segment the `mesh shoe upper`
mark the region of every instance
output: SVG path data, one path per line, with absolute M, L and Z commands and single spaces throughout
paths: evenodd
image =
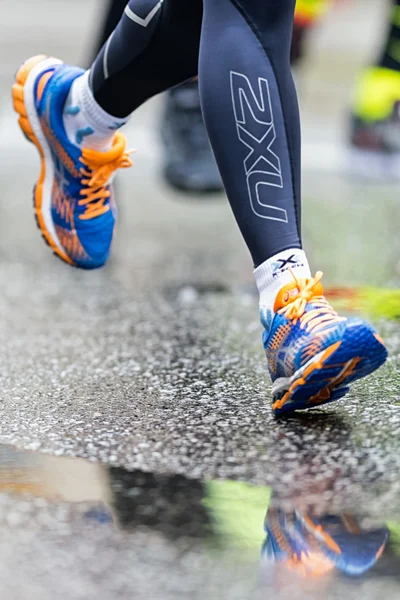
M 351 320 L 339 317 L 325 299 L 320 281 L 323 273 L 318 273 L 316 277 L 307 281 L 294 279 L 293 283 L 284 286 L 278 295 L 275 305 L 276 314 L 271 322 L 271 315 L 261 309 L 261 319 L 264 326 L 263 341 L 267 356 L 269 369 L 272 380 L 282 377 L 289 377 L 306 364 L 315 356 L 340 340 Z
M 119 168 L 128 166 L 132 163 L 125 151 L 125 138 L 121 133 L 117 133 L 111 150 L 103 153 L 90 150 L 83 150 L 68 139 L 64 127 L 62 117 L 65 103 L 72 84 L 83 72 L 82 69 L 61 65 L 41 73 L 37 79 L 35 93 L 37 110 L 40 120 L 41 127 L 51 152 L 51 159 L 54 166 L 54 176 L 51 201 L 51 214 L 57 236 L 61 244 L 76 265 L 85 268 L 95 268 L 102 265 L 107 260 L 113 235 L 116 212 L 111 188 L 109 181 L 114 171 Z

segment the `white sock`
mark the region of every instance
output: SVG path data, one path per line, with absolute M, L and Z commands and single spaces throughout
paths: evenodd
M 260 314 L 263 325 L 269 330 L 274 314 L 274 305 L 277 294 L 283 286 L 293 281 L 292 269 L 297 278 L 310 278 L 311 274 L 307 258 L 304 251 L 299 249 L 288 249 L 270 258 L 255 269 L 254 274 L 259 292 L 260 296 Z
M 77 78 L 72 85 L 64 108 L 63 121 L 66 133 L 69 140 L 74 144 L 83 147 L 101 151 L 106 151 L 110 149 L 117 129 L 124 125 L 128 119 L 123 119 L 112 116 L 102 109 L 96 101 L 89 85 L 89 71 L 86 71 L 83 75 Z

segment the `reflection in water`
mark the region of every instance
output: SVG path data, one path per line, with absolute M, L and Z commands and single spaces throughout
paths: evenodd
M 182 539 L 190 539 L 199 544 L 207 555 L 234 550 L 238 551 L 242 560 L 252 559 L 254 577 L 260 564 L 262 584 L 269 577 L 268 586 L 276 583 L 276 574 L 291 579 L 294 572 L 303 579 L 312 576 L 330 577 L 334 574 L 362 575 L 372 568 L 387 548 L 389 535 L 392 539 L 392 551 L 398 538 L 396 524 L 383 524 L 378 527 L 357 516 L 349 514 L 315 516 L 312 511 L 299 512 L 294 505 L 283 510 L 276 495 L 272 498 L 271 489 L 232 481 L 198 481 L 179 475 L 167 475 L 125 470 L 77 459 L 60 458 L 19 451 L 13 448 L 0 446 L 0 494 L 23 495 L 27 498 L 38 497 L 52 503 L 67 502 L 69 506 L 81 508 L 80 512 L 85 520 L 99 527 L 111 527 L 129 534 L 143 529 L 161 534 L 170 544 Z
M 382 554 L 385 548 L 389 533 L 386 527 L 367 529 L 363 529 L 352 514 L 344 514 L 339 516 L 327 515 L 315 519 L 310 514 L 301 514 L 296 512 L 286 513 L 278 509 L 270 509 L 267 514 L 265 525 L 267 536 L 263 549 L 263 555 L 305 576 L 322 575 L 331 571 L 336 568 L 348 575 L 360 575 L 366 572 L 375 564 Z
M 212 523 L 210 514 L 203 504 L 203 500 L 207 493 L 205 485 L 197 480 L 192 480 L 180 475 L 167 475 L 147 473 L 138 470 L 129 472 L 121 468 L 108 468 L 107 472 L 111 495 L 110 509 L 113 513 L 120 528 L 131 530 L 142 528 L 151 529 L 162 533 L 170 539 L 177 539 L 181 536 L 199 538 L 208 538 L 212 533 Z

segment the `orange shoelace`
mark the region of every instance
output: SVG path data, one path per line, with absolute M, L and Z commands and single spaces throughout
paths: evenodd
M 130 155 L 134 150 L 125 151 L 126 141 L 125 136 L 117 132 L 113 146 L 108 152 L 101 152 L 85 149 L 82 153 L 81 161 L 88 169 L 82 168 L 80 170 L 82 177 L 81 181 L 84 186 L 80 193 L 84 197 L 78 201 L 78 205 L 86 207 L 84 213 L 78 217 L 82 220 L 88 220 L 99 216 L 110 210 L 107 201 L 111 194 L 107 187 L 112 176 L 118 169 L 131 167 L 133 163 Z
M 335 310 L 331 307 L 324 296 L 317 294 L 316 288 L 322 289 L 320 282 L 323 276 L 323 272 L 317 272 L 314 278 L 306 280 L 298 279 L 292 270 L 292 274 L 295 280 L 297 288 L 299 292 L 291 302 L 277 311 L 295 324 L 300 320 L 300 327 L 307 330 L 316 332 L 324 328 L 328 325 L 337 323 L 346 319 L 342 317 L 339 317 Z M 306 304 L 312 300 L 315 308 L 305 313 Z

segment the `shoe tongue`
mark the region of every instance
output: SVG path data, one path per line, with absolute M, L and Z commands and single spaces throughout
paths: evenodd
M 282 308 L 286 306 L 295 300 L 298 296 L 301 290 L 307 282 L 307 280 L 302 280 L 299 285 L 295 280 L 283 286 L 279 291 L 276 297 L 274 305 L 274 312 L 278 312 Z M 324 292 L 322 283 L 318 282 L 315 286 L 312 291 L 312 296 L 322 296 Z
M 112 146 L 109 150 L 103 151 L 96 150 L 88 148 L 84 148 L 82 152 L 83 158 L 87 160 L 92 168 L 94 168 L 113 162 L 123 153 L 126 147 L 126 139 L 124 135 L 119 132 L 118 131 L 115 135 Z

